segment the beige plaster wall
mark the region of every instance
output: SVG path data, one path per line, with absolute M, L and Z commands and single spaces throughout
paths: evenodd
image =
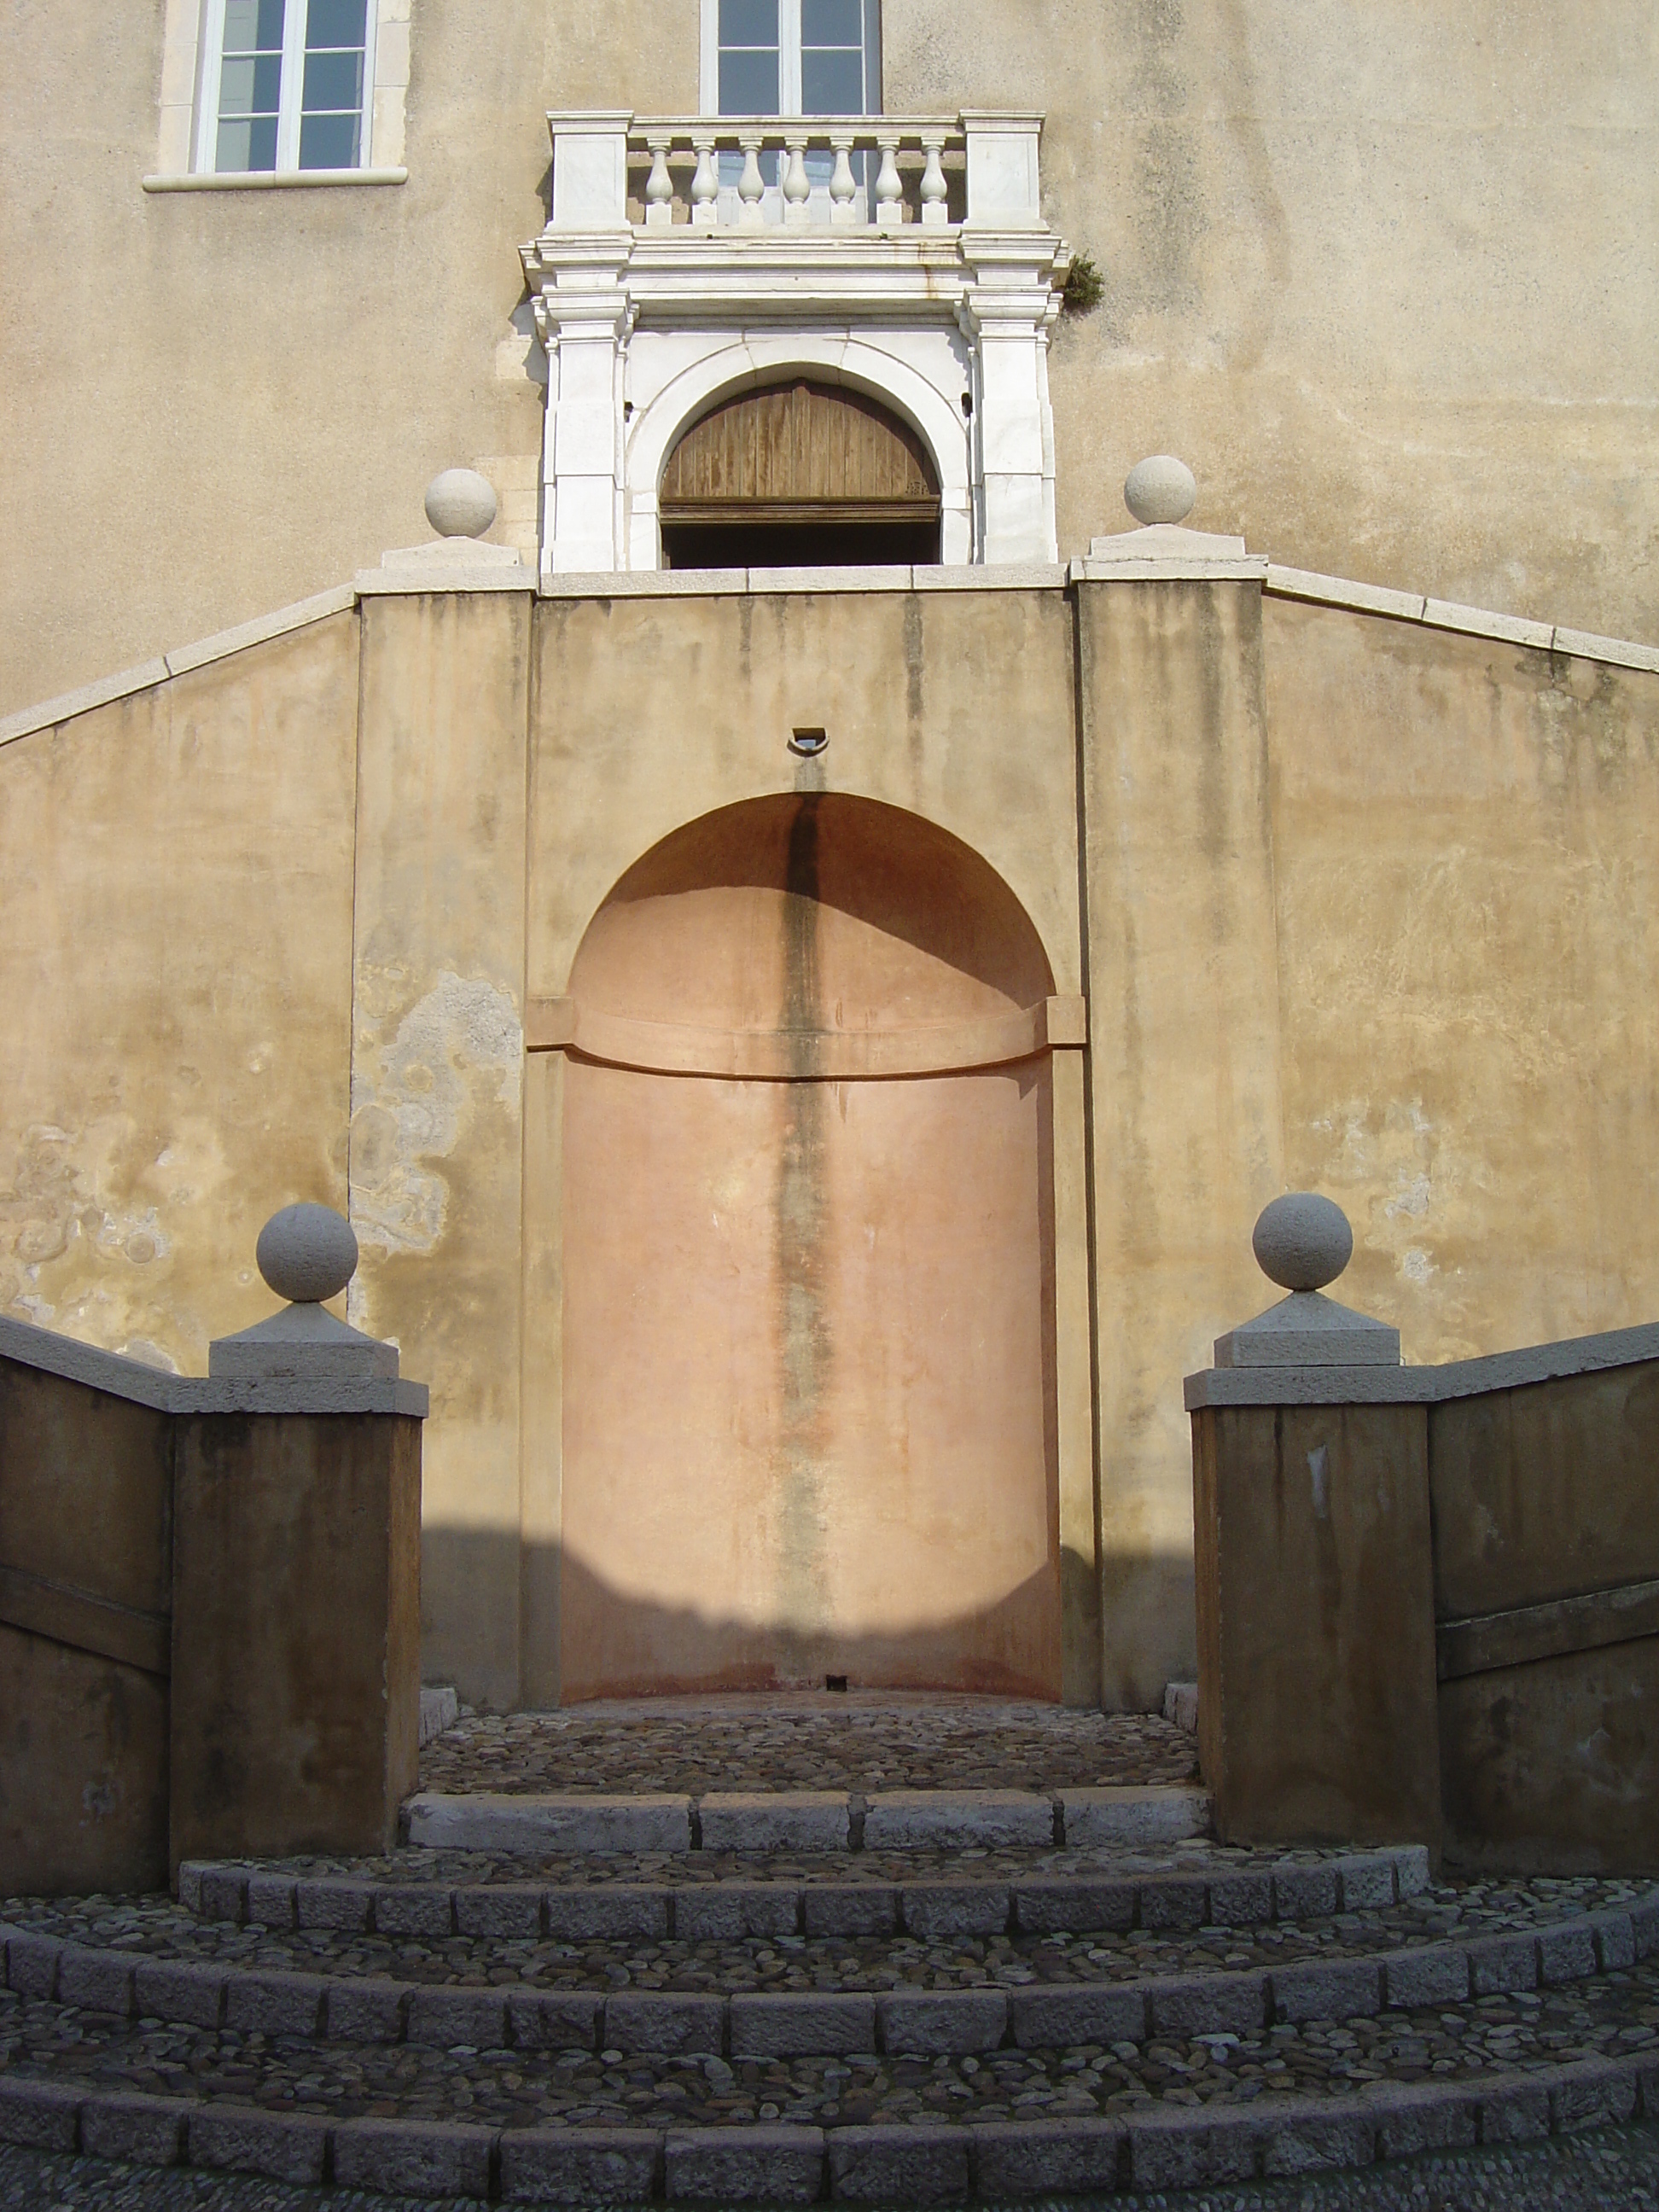
M 354 915 L 349 1210 L 364 1258 L 349 1293 L 353 1323 L 400 1345 L 404 1370 L 432 1388 L 422 1468 L 422 1664 L 429 1679 L 462 1680 L 467 1696 L 497 1706 L 515 1702 L 519 1686 L 520 1322 L 526 816 L 526 719 L 531 627 L 526 593 L 369 599 L 362 604 L 364 678 Z
M 1103 1695 L 1107 1706 L 1156 1707 L 1166 1680 L 1190 1679 L 1194 1650 L 1190 1448 L 1180 1377 L 1202 1364 L 1232 1302 L 1259 1303 L 1249 1232 L 1260 1207 L 1283 1187 L 1279 1009 L 1274 944 L 1273 857 L 1261 666 L 1261 592 L 1253 583 L 1176 583 L 1078 587 L 1079 737 L 1085 844 Z
M 817 790 L 874 798 L 946 828 L 999 873 L 1033 923 L 1058 992 L 1079 988 L 1072 618 L 1064 595 L 1054 592 L 826 593 L 544 602 L 538 609 L 532 699 L 526 974 L 531 998 L 562 994 L 592 920 L 625 871 L 674 830 L 750 796 Z M 560 1054 L 531 1054 L 526 1100 L 523 1679 L 546 1695 L 558 1684 L 561 1628 L 553 1559 L 563 1540 L 563 1365 L 568 1348 L 563 1245 L 571 1201 L 551 1164 L 567 1141 L 574 1085 Z M 1069 1262 L 1055 1320 L 1055 1401 L 1070 1424 L 1079 1365 L 1088 1370 L 1086 1288 Z M 1087 1438 L 1071 1424 L 1061 1455 L 1060 1510 L 1072 1546 L 1091 1557 L 1094 1511 Z M 825 727 L 829 748 L 810 762 L 788 750 L 793 727 Z M 1073 1243 L 1080 1236 L 1081 1178 L 1064 1178 Z
M 261 1319 L 272 1303 L 253 1266 L 254 1237 L 270 1211 L 299 1197 L 338 1205 L 344 1200 L 359 625 L 350 613 L 333 617 L 0 748 L 0 998 L 10 1012 L 8 1048 L 0 1062 L 0 1310 L 185 1372 L 205 1372 L 208 1340 Z
M 1060 325 L 1051 352 L 1060 550 L 1124 524 L 1119 491 L 1126 466 L 1146 452 L 1181 453 L 1200 481 L 1194 526 L 1237 532 L 1280 562 L 1623 635 L 1653 640 L 1659 409 L 1650 370 L 1659 308 L 1659 269 L 1645 246 L 1659 222 L 1659 26 L 1643 0 L 1592 0 L 1570 9 L 1516 9 L 1502 0 L 1436 9 L 1409 0 L 1045 0 L 964 9 L 957 0 L 891 0 L 884 12 L 885 97 L 894 110 L 1008 103 L 1043 110 L 1042 195 L 1052 222 L 1103 270 L 1106 298 L 1094 315 Z
M 1407 1360 L 1437 1361 L 1632 1323 L 1659 1316 L 1659 1163 L 1653 1140 L 1659 1089 L 1659 863 L 1652 831 L 1659 801 L 1659 678 L 1560 657 L 1268 599 L 1264 613 L 1283 1037 L 1285 1176 L 1291 1186 L 1324 1189 L 1351 1213 L 1357 1249 L 1338 1295 L 1400 1328 Z
M 1625 635 L 1653 636 L 1656 274 L 1656 23 L 1642 0 L 1520 13 L 1495 0 L 1451 11 L 1335 0 L 1031 0 L 1024 7 L 886 0 L 885 100 L 891 110 L 1006 104 L 1047 110 L 1043 191 L 1053 221 L 1105 274 L 1105 304 L 1056 331 L 1052 356 L 1061 553 L 1121 523 L 1122 474 L 1145 451 L 1178 449 L 1199 471 L 1200 526 L 1239 529 L 1280 560 Z M 549 105 L 684 112 L 697 106 L 697 0 L 621 0 L 606 8 L 531 0 L 414 0 L 404 186 L 147 196 L 139 180 L 157 164 L 164 0 L 118 11 L 21 0 L 0 26 L 0 177 L 13 240 L 0 368 L 14 429 L 0 457 L 0 590 L 10 617 L 0 659 L 0 714 L 337 582 L 386 547 L 423 538 L 420 491 L 439 465 L 478 462 L 507 497 L 498 535 L 529 529 L 543 399 L 515 249 L 544 220 Z
M 380 599 L 0 749 L 0 987 L 15 1017 L 0 1082 L 0 1309 L 200 1373 L 209 1340 L 268 1310 L 251 1249 L 266 1213 L 298 1195 L 351 1205 L 366 1251 L 354 1317 L 401 1343 L 406 1370 L 434 1386 L 427 1480 L 428 1666 L 495 1704 L 558 1693 L 565 1062 L 522 1048 L 526 1001 L 562 994 L 593 915 L 638 857 L 684 823 L 757 795 L 847 791 L 924 816 L 984 857 L 1031 917 L 1059 992 L 1089 995 L 1089 1066 L 1056 1054 L 1056 1389 L 1064 1547 L 1098 1568 L 1103 1696 L 1146 1704 L 1191 1666 L 1190 1471 L 1178 1383 L 1215 1334 L 1269 1302 L 1248 1252 L 1255 1208 L 1285 1183 L 1328 1189 L 1352 1215 L 1358 1248 L 1341 1295 L 1401 1328 L 1408 1358 L 1436 1359 L 1645 1319 L 1659 1310 L 1659 1169 L 1655 1156 L 1659 679 L 1218 585 L 543 602 L 520 592 Z M 1099 1519 L 1082 1419 L 1098 1372 Z M 808 763 L 787 747 L 794 726 L 827 727 L 828 751 Z M 1079 900 L 1079 806 L 1086 817 L 1086 905 Z

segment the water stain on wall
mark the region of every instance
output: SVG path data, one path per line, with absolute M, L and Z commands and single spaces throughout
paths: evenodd
M 353 1073 L 349 1177 L 351 1219 L 361 1245 L 393 1254 L 428 1254 L 443 1235 L 451 1199 L 451 1182 L 437 1165 L 453 1153 L 471 1106 L 499 1103 L 517 1115 L 522 1073 L 522 1028 L 512 997 L 493 984 L 444 970 L 432 988 L 402 1017 L 391 1044 L 381 1053 L 362 1049 Z

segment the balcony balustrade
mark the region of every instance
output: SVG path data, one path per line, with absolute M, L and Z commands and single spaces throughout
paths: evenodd
M 805 374 L 863 389 L 901 416 L 926 442 L 940 489 L 940 559 L 946 563 L 1054 562 L 1053 434 L 1045 361 L 1068 251 L 1042 216 L 1038 162 L 1041 115 L 965 111 L 954 117 L 640 117 L 625 111 L 550 112 L 553 182 L 547 226 L 520 250 L 549 382 L 543 471 L 541 564 L 544 573 L 653 569 L 662 562 L 659 488 L 674 441 L 699 414 L 733 392 Z
M 736 118 L 637 119 L 628 131 L 629 210 L 649 230 L 689 226 L 693 231 L 823 228 L 890 234 L 909 225 L 940 230 L 961 221 L 965 200 L 966 138 L 959 119 L 933 118 L 883 118 L 873 120 Z

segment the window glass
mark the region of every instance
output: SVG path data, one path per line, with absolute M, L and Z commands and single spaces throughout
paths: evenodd
M 861 114 L 866 112 L 865 0 L 801 0 L 801 76 L 803 112 L 808 114 Z
M 225 0 L 223 56 L 220 80 L 215 167 L 221 171 L 269 171 L 276 168 L 285 9 L 284 0 Z
M 719 0 L 719 109 L 722 114 L 776 114 L 780 104 L 779 0 Z
M 373 23 L 369 0 L 209 0 L 209 27 L 219 26 L 217 98 L 210 100 L 212 167 L 222 173 L 353 167 L 362 161 Z
M 298 162 L 301 169 L 353 167 L 358 160 L 358 132 L 363 107 L 366 21 L 366 0 L 309 0 Z

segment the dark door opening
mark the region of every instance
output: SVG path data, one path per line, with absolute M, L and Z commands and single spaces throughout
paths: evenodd
M 690 522 L 673 523 L 665 520 L 662 532 L 664 565 L 673 569 L 766 567 L 908 565 L 936 563 L 939 559 L 939 521 Z
M 940 558 L 940 493 L 932 453 L 914 427 L 865 393 L 838 385 L 801 379 L 729 398 L 690 427 L 671 454 L 659 489 L 662 558 L 669 568 L 932 564 Z

